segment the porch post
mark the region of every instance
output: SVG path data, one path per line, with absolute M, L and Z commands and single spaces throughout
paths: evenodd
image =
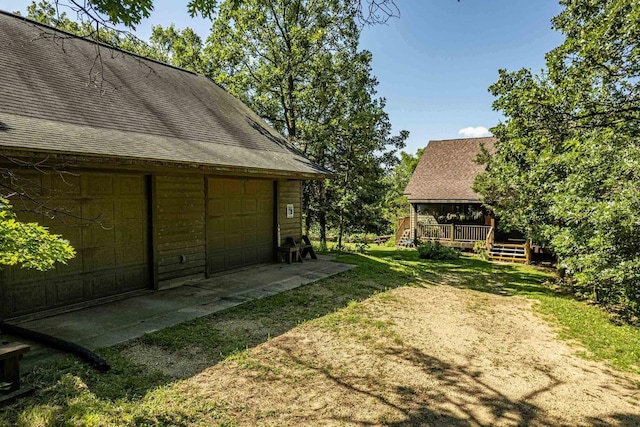
M 410 236 L 411 240 L 414 240 L 415 238 L 414 220 L 414 205 L 412 202 L 410 205 L 410 213 L 409 222 Z
M 450 233 L 450 240 L 453 241 L 455 240 L 455 225 L 453 224 L 451 224 Z
M 411 239 L 414 240 L 417 238 L 417 232 L 416 234 L 417 226 L 417 221 L 418 213 L 417 204 L 411 203 L 410 214 L 410 223 L 411 235 Z

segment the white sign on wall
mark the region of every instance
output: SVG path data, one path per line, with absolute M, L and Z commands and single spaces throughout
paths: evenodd
M 292 204 L 287 204 L 286 210 L 287 218 L 293 218 L 294 216 L 294 205 Z

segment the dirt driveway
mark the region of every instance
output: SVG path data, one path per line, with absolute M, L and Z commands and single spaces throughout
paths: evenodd
M 203 401 L 215 401 L 224 406 L 226 413 L 240 425 L 296 426 L 301 425 L 467 425 L 640 425 L 640 377 L 613 371 L 603 363 L 590 361 L 574 356 L 578 349 L 556 339 L 554 329 L 532 311 L 532 301 L 517 297 L 506 297 L 443 285 L 423 287 L 401 287 L 375 296 L 361 303 L 352 303 L 345 309 L 304 324 L 216 365 L 201 370 L 195 357 L 191 367 L 196 373 L 180 385 Z M 127 350 L 127 357 L 138 363 L 151 363 L 171 374 L 175 366 L 171 356 L 158 347 L 141 344 Z M 219 326 L 227 328 L 247 328 L 256 326 L 239 324 Z M 189 369 L 182 361 L 181 370 Z

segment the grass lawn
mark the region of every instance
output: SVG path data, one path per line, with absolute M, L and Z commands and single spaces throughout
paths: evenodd
M 435 412 L 423 413 L 415 398 L 441 400 L 419 384 L 412 386 L 392 385 L 394 373 L 384 374 L 402 353 L 404 362 L 431 360 L 428 370 L 421 365 L 434 380 L 452 383 L 447 376 L 453 372 L 476 388 L 458 388 L 457 393 L 486 394 L 486 401 L 508 402 L 506 412 L 517 412 L 519 423 L 541 410 L 510 398 L 477 379 L 464 363 L 438 360 L 417 344 L 422 335 L 403 333 L 419 314 L 406 309 L 414 293 L 439 287 L 453 290 L 452 298 L 469 295 L 464 305 L 489 323 L 498 301 L 520 296 L 533 301 L 533 309 L 557 328 L 560 337 L 571 342 L 575 353 L 585 358 L 605 361 L 609 366 L 632 375 L 640 373 L 640 330 L 612 324 L 599 309 L 561 294 L 543 285 L 551 273 L 534 267 L 490 263 L 472 256 L 453 261 L 419 261 L 416 251 L 372 246 L 366 255 L 339 253 L 337 259 L 360 267 L 328 279 L 150 334 L 130 342 L 98 351 L 113 367 L 109 373 L 101 374 L 68 357 L 51 366 L 43 366 L 24 376 L 24 382 L 36 386 L 36 395 L 0 409 L 0 425 L 150 425 L 343 424 L 357 424 L 350 416 L 367 417 L 367 412 L 377 413 L 373 424 L 390 425 L 420 424 L 433 419 L 449 424 L 467 420 L 495 420 L 497 409 L 478 415 L 454 397 Z M 293 393 L 313 394 L 307 402 L 319 403 L 313 414 L 327 414 L 333 404 L 323 401 L 338 389 L 344 389 L 340 413 L 332 413 L 331 423 L 323 418 L 297 418 L 286 409 Z M 354 383 L 354 370 L 368 364 L 373 366 Z M 347 392 L 368 397 L 352 403 Z M 272 405 L 252 405 L 253 400 L 268 399 Z M 407 385 L 414 375 L 407 366 Z

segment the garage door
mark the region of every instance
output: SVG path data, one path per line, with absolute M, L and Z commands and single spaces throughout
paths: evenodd
M 1 290 L 4 303 L 0 307 L 0 313 L 5 317 L 12 317 L 90 302 L 103 298 L 151 287 L 148 247 L 148 206 L 146 178 L 142 175 L 127 175 L 86 173 L 78 176 L 38 175 L 33 174 L 29 179 L 35 189 L 39 188 L 41 200 L 56 211 L 50 210 L 46 216 L 26 211 L 17 213 L 20 220 L 40 222 L 70 241 L 78 254 L 66 265 L 59 265 L 53 270 L 43 273 L 13 267 L 5 270 Z M 13 199 L 17 211 L 22 204 Z
M 274 182 L 269 180 L 229 179 L 212 177 L 208 179 L 207 194 L 207 268 L 209 273 L 273 260 L 274 252 Z

